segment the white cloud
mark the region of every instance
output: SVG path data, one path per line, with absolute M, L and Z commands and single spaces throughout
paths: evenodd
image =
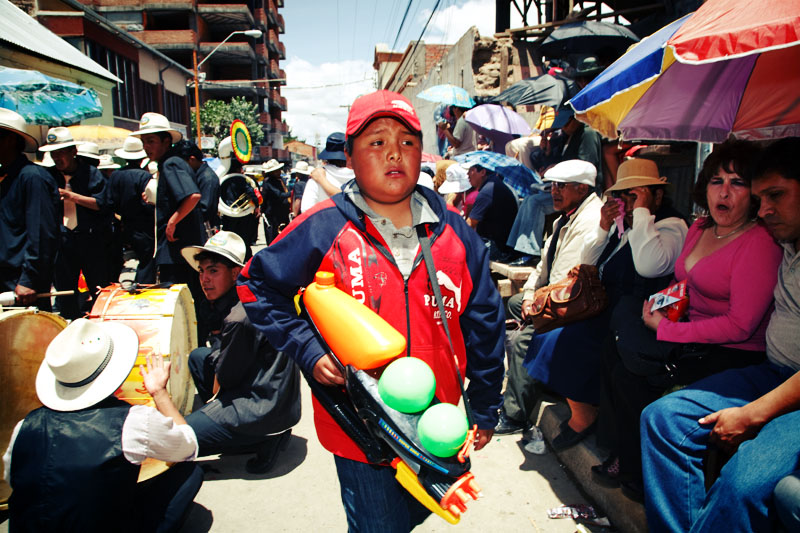
M 476 25 L 481 35 L 493 35 L 495 31 L 495 2 L 490 2 L 478 0 L 471 0 L 461 5 L 453 5 L 437 12 L 431 20 L 423 39 L 426 43 L 453 44 L 472 26 Z M 421 29 L 432 13 L 429 9 L 421 10 L 418 22 Z M 412 38 L 416 39 L 418 35 Z
M 323 147 L 327 136 L 332 132 L 345 130 L 348 107 L 357 96 L 374 91 L 374 71 L 370 62 L 362 60 L 355 60 L 315 65 L 304 59 L 295 56 L 289 58 L 284 67 L 287 77 L 287 84 L 281 92 L 287 98 L 288 110 L 283 115 L 293 134 L 311 145 L 320 143 Z

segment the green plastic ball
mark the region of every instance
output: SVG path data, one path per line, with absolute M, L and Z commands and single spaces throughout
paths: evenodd
M 378 382 L 378 389 L 380 397 L 389 407 L 404 413 L 415 413 L 424 410 L 430 403 L 435 393 L 436 383 L 433 372 L 428 364 L 421 360 L 413 357 L 402 357 L 390 363 L 384 371 Z
M 451 457 L 457 453 L 466 439 L 468 428 L 468 423 L 465 415 L 457 406 L 447 403 L 439 403 L 426 410 L 419 419 L 417 428 L 420 441 L 424 448 L 433 455 L 440 457 Z

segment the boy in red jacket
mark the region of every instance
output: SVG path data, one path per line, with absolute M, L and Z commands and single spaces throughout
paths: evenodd
M 503 340 L 504 316 L 500 298 L 489 275 L 489 262 L 486 247 L 458 214 L 449 210 L 435 192 L 415 186 L 419 176 L 422 144 L 419 118 L 407 98 L 385 90 L 359 97 L 351 107 L 347 125 L 347 157 L 356 175 L 339 193 L 296 218 L 269 247 L 258 253 L 241 273 L 239 293 L 251 322 L 262 329 L 275 347 L 290 354 L 305 373 L 323 385 L 339 387 L 345 380 L 304 320 L 297 316 L 292 299 L 299 288 L 309 284 L 318 270 L 334 272 L 336 285 L 375 311 L 407 338 L 407 354 L 428 362 L 437 377 L 436 398 L 456 405 L 461 397 L 449 344 L 421 254 L 417 228 L 422 227 L 429 239 L 437 277 L 445 304 L 445 311 L 461 373 L 469 379 L 468 393 L 478 428 L 476 450 L 488 444 L 497 420 L 503 371 Z M 350 531 L 408 532 L 424 520 L 430 513 L 395 481 L 392 467 L 369 464 L 362 452 L 314 398 L 315 423 L 320 443 L 334 455 Z

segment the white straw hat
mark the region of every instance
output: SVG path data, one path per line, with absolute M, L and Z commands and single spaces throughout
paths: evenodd
M 106 154 L 102 154 L 100 157 L 99 163 L 97 167 L 99 170 L 110 169 L 118 169 L 122 167 L 119 164 L 115 163 L 111 155 Z
M 0 107 L 0 128 L 11 131 L 21 136 L 25 141 L 24 152 L 35 152 L 39 144 L 35 137 L 26 131 L 27 124 L 22 116 L 14 111 Z
M 50 152 L 43 152 L 43 156 L 41 161 L 35 161 L 35 164 L 48 168 L 54 167 L 55 165 L 54 161 L 51 156 Z
M 97 143 L 91 142 L 82 142 L 78 147 L 78 155 L 94 159 L 99 161 L 101 159 L 99 147 Z
M 183 136 L 180 132 L 172 127 L 168 119 L 163 115 L 157 113 L 149 112 L 143 115 L 140 120 L 139 130 L 132 132 L 131 135 L 141 137 L 142 135 L 163 132 L 167 132 L 171 134 L 173 144 L 181 140 Z
M 280 163 L 275 159 L 271 159 L 265 163 L 262 163 L 262 172 L 266 174 L 284 167 L 284 163 Z
M 138 353 L 139 342 L 136 332 L 130 327 L 115 321 L 96 322 L 81 318 L 73 321 L 50 342 L 36 378 L 36 391 L 39 399 L 45 406 L 58 411 L 75 411 L 92 406 L 113 394 L 127 378 L 133 367 Z
M 43 152 L 52 151 L 72 146 L 79 146 L 83 143 L 74 140 L 72 133 L 67 127 L 55 127 L 49 129 L 46 136 L 47 144 L 40 147 L 39 150 Z
M 305 161 L 299 161 L 294 168 L 290 169 L 292 173 L 297 173 L 305 175 L 309 175 L 314 169 Z
M 184 247 L 181 251 L 182 256 L 195 270 L 199 270 L 199 262 L 193 257 L 204 250 L 224 257 L 239 266 L 244 266 L 246 251 L 246 246 L 243 240 L 238 234 L 228 231 L 220 231 L 207 240 L 205 246 L 192 246 Z
M 146 157 L 146 152 L 144 151 L 142 142 L 140 138 L 130 135 L 125 140 L 122 147 L 115 150 L 115 155 L 123 159 L 130 160 L 138 160 Z

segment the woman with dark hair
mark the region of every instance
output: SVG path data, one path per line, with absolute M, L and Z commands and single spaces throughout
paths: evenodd
M 663 309 L 653 311 L 651 302 L 628 298 L 621 300 L 611 320 L 616 342 L 609 343 L 605 356 L 605 392 L 608 402 L 601 404 L 602 445 L 613 451 L 607 462 L 592 468 L 597 482 L 609 486 L 621 485 L 626 494 L 636 500 L 642 497 L 641 451 L 639 436 L 639 420 L 642 409 L 673 387 L 684 385 L 726 369 L 760 363 L 765 357 L 765 334 L 773 299 L 781 250 L 763 226 L 756 222 L 757 201 L 751 197 L 750 182 L 759 151 L 755 144 L 737 140 L 723 143 L 706 160 L 698 177 L 694 195 L 697 203 L 707 214 L 698 218 L 689 230 L 684 246 L 675 265 L 675 282 L 685 281 L 689 300 L 686 320 L 674 321 L 668 319 Z

